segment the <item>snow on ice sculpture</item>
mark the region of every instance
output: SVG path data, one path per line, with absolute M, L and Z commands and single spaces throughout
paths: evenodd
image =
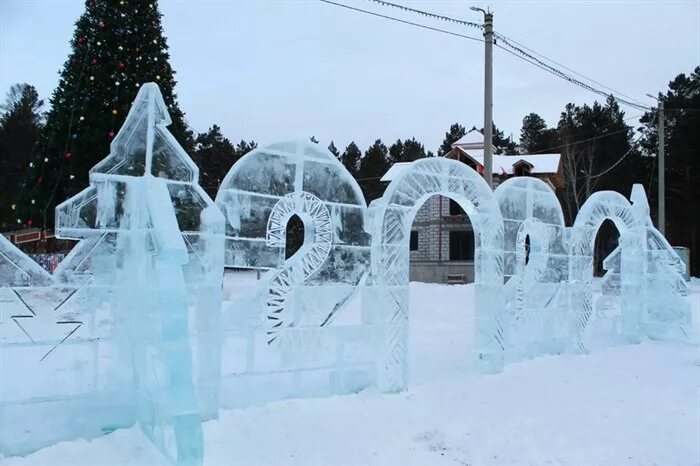
M 577 346 L 576 350 L 618 343 L 635 343 L 641 341 L 641 319 L 643 312 L 643 274 L 645 234 L 645 221 L 641 206 L 631 204 L 626 198 L 617 192 L 603 191 L 592 194 L 580 209 L 570 232 L 570 281 L 569 286 L 571 303 L 575 316 L 571 319 L 573 343 Z M 601 295 L 593 302 L 593 254 L 595 238 L 599 228 L 606 219 L 611 220 L 619 232 L 619 249 L 606 259 L 604 266 L 608 271 L 602 280 Z
M 475 231 L 475 350 L 477 368 L 484 372 L 497 372 L 503 367 L 502 291 L 504 279 L 503 262 L 503 222 L 501 212 L 492 190 L 478 173 L 463 163 L 441 158 L 428 158 L 412 162 L 387 188 L 383 197 L 370 203 L 369 214 L 372 224 L 372 241 L 371 282 L 367 289 L 367 298 L 371 302 L 364 313 L 369 322 L 380 330 L 382 344 L 378 356 L 378 382 L 381 390 L 389 392 L 404 390 L 407 385 L 407 347 L 409 264 L 409 245 L 411 225 L 418 210 L 428 198 L 438 194 L 455 200 L 469 216 Z
M 326 395 L 351 392 L 374 383 L 373 361 L 369 327 L 360 324 L 336 323 L 335 319 L 353 296 L 368 268 L 370 239 L 364 224 L 366 205 L 360 187 L 343 166 L 331 153 L 315 144 L 303 142 L 281 142 L 249 152 L 234 165 L 222 183 L 215 201 L 226 218 L 225 264 L 229 267 L 269 270 L 247 295 L 223 307 L 223 327 L 221 401 L 223 407 L 245 406 L 282 398 Z M 285 260 L 287 225 L 295 214 L 304 224 L 304 245 L 291 257 Z
M 567 329 L 568 309 L 566 285 L 568 278 L 568 254 L 565 223 L 560 203 L 552 189 L 542 180 L 532 177 L 513 177 L 498 186 L 494 193 L 500 208 L 504 224 L 504 259 L 503 264 L 506 283 L 504 287 L 505 302 L 504 309 L 504 338 L 507 343 L 505 356 L 507 360 L 516 360 L 544 354 L 554 354 L 562 352 L 568 337 Z
M 73 319 L 84 321 L 82 339 L 56 351 L 55 367 L 38 368 L 27 385 L 37 387 L 34 396 L 26 400 L 21 416 L 34 415 L 30 425 L 47 425 L 54 431 L 52 441 L 79 436 L 90 437 L 138 422 L 146 435 L 174 465 L 201 465 L 203 453 L 200 412 L 208 403 L 197 404 L 197 399 L 218 392 L 218 323 L 223 247 L 223 217 L 197 183 L 198 169 L 166 129 L 171 120 L 156 84 L 143 84 L 124 124 L 111 145 L 111 154 L 90 171 L 90 186 L 56 208 L 56 225 L 58 237 L 81 240 L 57 270 L 53 281 L 68 285 L 80 284 L 88 300 L 74 309 Z M 197 343 L 197 378 L 192 371 L 191 342 Z M 29 439 L 34 449 L 47 439 L 31 432 Z M 190 332 L 190 316 L 195 328 Z M 18 412 L 12 418 L 22 420 Z

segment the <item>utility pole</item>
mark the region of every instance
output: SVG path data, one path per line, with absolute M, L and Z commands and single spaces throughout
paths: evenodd
M 658 106 L 657 116 L 658 120 L 657 128 L 658 132 L 658 152 L 657 156 L 658 160 L 658 212 L 657 227 L 663 236 L 665 236 L 665 126 L 664 103 L 661 99 L 650 94 L 645 94 L 649 97 L 657 100 Z
M 474 7 L 469 8 L 474 11 L 481 11 L 484 15 L 484 31 L 485 53 L 484 96 L 484 169 L 483 176 L 489 187 L 493 188 L 492 152 L 493 144 L 493 127 L 492 129 L 493 117 L 492 113 L 493 107 L 493 67 L 492 63 L 493 51 L 493 14 L 480 8 Z
M 665 237 L 665 136 L 664 105 L 663 101 L 659 99 L 658 102 L 658 168 L 659 172 L 658 177 L 658 228 L 661 234 Z

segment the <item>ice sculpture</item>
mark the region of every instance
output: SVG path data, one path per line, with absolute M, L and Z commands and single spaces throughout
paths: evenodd
M 568 261 L 567 234 L 561 205 L 554 192 L 544 181 L 533 177 L 514 177 L 500 184 L 494 192 L 503 217 L 504 227 L 504 273 L 506 280 L 504 287 L 504 339 L 506 343 L 506 360 L 517 360 L 544 354 L 555 354 L 562 351 L 569 337 L 568 312 L 568 295 L 566 285 L 568 278 Z
M 360 323 L 337 325 L 333 322 L 354 294 L 369 265 L 369 235 L 365 230 L 364 220 L 366 207 L 362 193 L 355 180 L 332 154 L 315 144 L 300 142 L 282 142 L 252 151 L 234 165 L 222 183 L 216 201 L 226 219 L 225 264 L 231 267 L 269 270 L 246 296 L 223 308 L 222 382 L 221 402 L 224 407 L 243 406 L 281 398 L 347 393 L 374 383 L 374 371 L 369 327 Z M 294 214 L 302 220 L 304 228 L 304 245 L 289 259 L 285 260 L 286 230 L 289 221 Z
M 368 315 L 373 325 L 380 329 L 383 344 L 378 355 L 379 386 L 384 391 L 400 391 L 407 387 L 407 344 L 409 261 L 409 244 L 411 225 L 417 211 L 428 198 L 437 194 L 450 198 L 459 203 L 471 220 L 475 233 L 475 341 L 478 369 L 485 372 L 496 372 L 503 366 L 502 289 L 504 280 L 503 261 L 503 218 L 494 194 L 481 176 L 465 164 L 452 160 L 440 158 L 429 158 L 413 162 L 388 186 L 382 198 L 372 202 L 369 209 L 372 222 L 372 248 L 371 283 L 367 291 L 371 303 Z
M 642 291 L 645 233 L 645 221 L 644 214 L 638 206 L 634 206 L 618 192 L 604 191 L 592 194 L 581 208 L 571 229 L 570 286 L 571 299 L 577 319 L 576 340 L 580 349 L 601 344 L 620 343 L 634 343 L 640 341 L 641 335 L 640 327 L 643 304 Z M 614 253 L 606 262 L 606 268 L 610 268 L 613 275 L 603 277 L 602 297 L 594 303 L 592 282 L 593 272 L 593 251 L 596 234 L 601 225 L 607 219 L 612 220 L 619 232 L 619 251 Z M 620 294 L 619 312 L 613 312 L 614 307 L 609 296 Z M 616 261 L 618 270 L 614 270 Z M 620 277 L 619 283 L 614 277 Z
M 588 199 L 578 214 L 571 232 L 571 249 L 570 285 L 571 301 L 576 310 L 577 324 L 574 335 L 580 349 L 617 343 L 635 343 L 646 337 L 660 339 L 697 343 L 697 336 L 692 333 L 690 307 L 686 298 L 687 286 L 682 276 L 682 265 L 676 253 L 651 222 L 648 203 L 641 185 L 634 185 L 630 202 L 618 193 L 607 191 L 595 193 Z M 605 274 L 602 280 L 600 295 L 594 300 L 591 279 L 593 271 L 592 250 L 597 230 L 605 219 L 612 220 L 620 233 L 619 245 L 604 261 Z
M 652 339 L 698 344 L 698 335 L 692 330 L 692 318 L 688 294 L 688 287 L 683 275 L 684 265 L 676 253 L 661 233 L 653 226 L 649 213 L 649 206 L 642 185 L 634 185 L 630 199 L 644 225 L 644 254 L 646 259 L 643 263 L 642 301 L 644 305 L 642 317 L 642 333 Z M 619 248 L 615 252 L 619 258 Z
M 166 129 L 171 120 L 156 84 L 144 84 L 140 90 L 122 128 L 112 143 L 110 155 L 90 171 L 90 186 L 56 208 L 56 230 L 59 237 L 81 240 L 52 276 L 41 272 L 21 253 L 5 242 L 0 244 L 5 263 L 0 274 L 4 328 L 17 320 L 20 305 L 32 314 L 38 332 L 45 332 L 50 321 L 77 326 L 69 333 L 67 327 L 45 338 L 20 326 L 24 334 L 2 332 L 2 453 L 22 454 L 58 440 L 94 436 L 138 422 L 144 432 L 174 465 L 201 465 L 203 450 L 200 413 L 213 417 L 217 413 L 220 293 L 223 250 L 223 217 L 197 183 L 198 169 Z M 196 344 L 197 359 L 193 361 L 190 345 Z

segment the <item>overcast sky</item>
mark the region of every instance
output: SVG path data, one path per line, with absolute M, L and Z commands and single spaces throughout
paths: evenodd
M 363 149 L 377 137 L 389 142 L 414 136 L 435 151 L 452 121 L 468 127 L 483 125 L 483 43 L 432 32 L 351 11 L 314 0 L 299 1 L 161 0 L 160 5 L 178 87 L 179 102 L 191 126 L 200 132 L 217 122 L 231 140 L 252 139 L 264 144 L 283 139 L 315 136 L 326 145 L 331 139 L 341 148 L 354 139 Z M 493 8 L 495 30 L 603 84 L 652 105 L 646 94 L 664 90 L 671 78 L 700 64 L 700 0 L 674 1 L 554 1 L 393 1 L 410 6 L 480 23 L 482 14 L 468 10 L 469 5 Z M 0 0 L 0 91 L 4 94 L 16 81 L 34 84 L 46 99 L 58 82 L 58 71 L 67 57 L 75 21 L 84 9 L 84 1 L 60 1 Z M 494 120 L 501 129 L 517 138 L 523 116 L 534 111 L 554 126 L 566 102 L 592 103 L 597 97 L 495 48 L 494 53 Z M 358 7 L 478 37 L 479 31 L 410 15 L 362 0 L 335 0 Z M 630 117 L 641 112 L 634 109 L 625 109 Z

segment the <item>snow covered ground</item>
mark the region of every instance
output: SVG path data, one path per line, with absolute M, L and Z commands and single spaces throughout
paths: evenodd
M 244 465 L 374 465 L 378 466 L 507 465 L 632 465 L 683 466 L 700 465 L 700 356 L 698 348 L 646 342 L 640 345 L 610 348 L 582 356 L 552 356 L 509 365 L 503 373 L 487 376 L 470 373 L 472 287 L 411 283 L 410 368 L 410 390 L 396 395 L 383 395 L 371 389 L 356 395 L 321 399 L 280 401 L 261 407 L 223 411 L 219 420 L 205 423 L 205 466 Z M 23 458 L 0 458 L 0 464 L 8 466 L 140 466 L 161 464 L 160 458 L 137 428 L 122 430 L 92 441 L 78 440 L 54 445 Z M 700 279 L 691 283 L 696 318 L 700 313 Z M 227 289 L 235 295 L 235 286 Z

